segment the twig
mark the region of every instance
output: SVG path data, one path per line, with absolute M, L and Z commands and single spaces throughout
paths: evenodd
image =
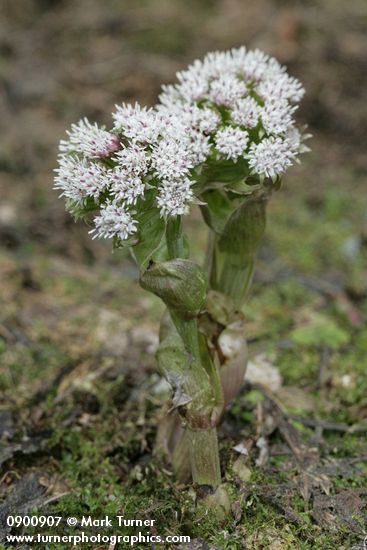
M 318 371 L 318 375 L 317 386 L 319 390 L 323 387 L 327 379 L 327 373 L 330 362 L 330 350 L 327 346 L 323 346 L 321 350 L 320 357 L 319 367 Z
M 49 504 L 59 500 L 65 496 L 66 496 L 71 493 L 68 491 L 63 493 L 62 493 L 51 496 L 51 497 L 44 501 L 40 507 L 41 509 Z
M 29 399 L 28 404 L 33 405 L 40 401 L 42 401 L 44 398 L 52 388 L 57 388 L 64 377 L 71 373 L 80 363 L 80 361 L 70 361 L 60 369 L 54 377 L 50 380 L 44 383 Z
M 367 425 L 363 426 L 353 425 L 349 426 L 345 424 L 340 424 L 313 418 L 307 418 L 300 416 L 296 415 L 292 415 L 288 417 L 292 420 L 297 421 L 308 427 L 315 428 L 319 427 L 327 431 L 332 431 L 350 433 L 363 433 L 367 432 Z

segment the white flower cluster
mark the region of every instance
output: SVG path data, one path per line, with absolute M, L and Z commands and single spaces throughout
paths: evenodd
M 188 214 L 190 203 L 195 200 L 193 187 L 204 163 L 220 163 L 225 160 L 235 163 L 241 158 L 246 160 L 249 174 L 256 174 L 261 178 L 277 178 L 293 163 L 302 148 L 302 137 L 295 125 L 293 115 L 304 92 L 300 83 L 286 73 L 285 69 L 274 59 L 257 50 L 253 51 L 240 48 L 226 52 L 209 53 L 202 61 L 196 61 L 185 71 L 178 73 L 178 84 L 163 87 L 159 104 L 152 108 L 142 108 L 137 104 L 116 106 L 116 111 L 112 114 L 114 125 L 110 132 L 91 123 L 85 118 L 72 126 L 67 139 L 60 142 L 59 166 L 56 170 L 55 186 L 70 203 L 72 207 L 84 207 L 89 200 L 100 206 L 100 215 L 95 218 L 94 237 L 129 239 L 138 229 L 136 217 L 148 193 L 152 196 L 163 217 Z
M 213 138 L 217 153 L 227 159 L 237 160 L 241 156 L 247 158 L 252 172 L 262 177 L 276 177 L 282 174 L 293 162 L 301 151 L 301 135 L 294 132 L 295 128 L 294 113 L 304 93 L 304 89 L 298 80 L 289 76 L 286 71 L 277 61 L 258 50 L 250 51 L 243 47 L 226 52 L 211 52 L 201 61 L 197 60 L 186 70 L 177 74 L 178 84 L 165 86 L 159 100 L 168 108 L 180 106 L 185 108 L 203 105 L 222 115 L 222 122 Z M 288 141 L 288 136 L 292 132 L 292 145 Z M 297 134 L 298 142 L 294 142 Z
M 95 218 L 95 229 L 89 232 L 92 234 L 95 233 L 94 237 L 110 238 L 117 237 L 123 240 L 129 239 L 127 238 L 136 231 L 136 222 L 126 210 L 123 206 L 119 206 L 115 203 L 108 200 L 104 205 L 102 203 L 100 215 Z
M 68 131 L 69 140 L 61 140 L 59 146 L 59 150 L 64 153 L 75 152 L 80 153 L 91 159 L 104 158 L 108 157 L 119 148 L 119 140 L 117 136 L 98 127 L 97 124 L 91 124 L 86 117 L 77 124 L 72 124 L 71 131 Z

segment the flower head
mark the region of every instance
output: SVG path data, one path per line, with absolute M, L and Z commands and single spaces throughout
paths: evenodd
M 133 106 L 124 103 L 120 106 L 116 105 L 116 110 L 112 115 L 114 122 L 115 131 L 122 132 L 124 136 L 134 142 L 146 143 L 150 144 L 156 141 L 160 132 L 159 121 L 157 114 L 153 109 L 141 108 L 137 103 Z
M 234 128 L 229 126 L 218 131 L 215 137 L 215 142 L 217 151 L 223 155 L 228 159 L 236 160 L 238 157 L 243 156 L 246 149 L 248 143 L 249 137 L 247 132 L 238 128 Z
M 157 198 L 157 202 L 162 216 L 176 216 L 187 215 L 189 208 L 189 202 L 192 201 L 194 195 L 191 189 L 191 181 L 186 178 L 175 181 L 164 181 L 160 187 Z
M 127 205 L 135 204 L 138 198 L 144 194 L 145 188 L 144 184 L 141 178 L 133 173 L 131 173 L 120 168 L 117 168 L 113 170 L 109 170 L 107 175 L 110 188 L 110 192 L 118 202 L 123 202 Z
M 93 238 L 99 237 L 104 238 L 111 238 L 116 237 L 124 241 L 136 232 L 136 221 L 132 219 L 132 218 L 128 211 L 123 206 L 119 206 L 115 203 L 109 201 L 104 204 L 101 207 L 100 215 L 94 218 L 95 228 L 90 233 L 94 233 Z
M 76 124 L 72 124 L 71 131 L 67 132 L 69 139 L 67 140 L 61 140 L 59 148 L 61 152 L 70 153 L 70 152 L 81 153 L 87 157 L 93 159 L 108 157 L 114 152 L 118 150 L 120 146 L 119 140 L 116 135 L 98 127 L 97 124 L 91 124 L 86 117 Z
M 271 137 L 263 140 L 259 144 L 253 143 L 250 148 L 247 156 L 250 168 L 252 168 L 254 172 L 262 176 L 273 178 L 280 175 L 285 172 L 286 169 L 293 164 L 295 153 L 289 146 L 288 142 L 278 137 L 278 138 Z
M 159 142 L 152 150 L 151 161 L 154 172 L 157 177 L 164 180 L 177 179 L 188 174 L 189 170 L 193 167 L 193 158 L 188 149 L 178 141 L 171 139 L 167 139 Z
M 258 94 L 266 101 L 270 100 L 287 100 L 293 103 L 298 103 L 302 98 L 305 92 L 304 88 L 298 80 L 288 75 L 284 72 L 278 72 L 273 75 L 269 74 L 268 78 L 264 79 L 258 84 L 257 89 Z
M 243 99 L 238 100 L 234 106 L 231 111 L 231 117 L 234 122 L 239 125 L 248 128 L 253 128 L 257 126 L 261 110 L 261 108 L 257 101 L 253 98 L 249 96 Z
M 61 195 L 70 200 L 77 203 L 82 203 L 88 196 L 97 199 L 100 194 L 107 186 L 106 169 L 102 166 L 94 162 L 90 162 L 85 159 L 81 159 L 75 156 L 61 154 L 59 157 L 59 167 L 55 170 L 56 174 L 55 179 L 55 188 L 62 191 Z
M 277 101 L 274 100 L 266 102 L 264 107 L 260 110 L 261 122 L 267 134 L 276 135 L 284 135 L 293 124 L 293 114 L 297 107 L 292 105 L 286 100 L 282 99 Z
M 207 97 L 215 104 L 230 107 L 234 106 L 238 100 L 247 95 L 247 88 L 245 83 L 234 75 L 229 75 L 213 80 L 210 85 L 210 90 Z
M 221 121 L 221 118 L 219 114 L 211 108 L 205 107 L 200 107 L 195 104 L 187 104 L 181 105 L 175 102 L 172 102 L 168 104 L 159 104 L 157 107 L 158 112 L 162 115 L 171 119 L 174 129 L 174 133 L 177 133 L 177 126 L 181 127 L 183 134 L 188 130 L 195 130 L 204 134 L 205 135 L 212 133 L 217 128 Z
M 113 159 L 118 162 L 118 167 L 124 170 L 128 173 L 139 175 L 145 175 L 148 170 L 148 162 L 149 160 L 144 149 L 139 147 L 135 143 L 130 147 L 126 147 L 117 152 Z

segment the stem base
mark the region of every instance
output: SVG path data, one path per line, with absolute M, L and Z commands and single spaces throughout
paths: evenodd
M 207 429 L 193 430 L 187 427 L 187 434 L 189 443 L 191 467 L 192 471 L 193 482 L 198 485 L 204 485 L 216 490 L 221 483 L 221 479 L 219 458 L 217 434 L 216 427 Z

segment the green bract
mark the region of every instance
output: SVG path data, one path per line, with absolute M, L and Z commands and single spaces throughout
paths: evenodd
M 170 311 L 184 318 L 190 319 L 198 316 L 204 304 L 206 295 L 206 284 L 204 272 L 199 266 L 190 260 L 180 259 L 163 262 L 153 263 L 140 275 L 140 283 L 143 288 L 152 292 L 162 299 Z

